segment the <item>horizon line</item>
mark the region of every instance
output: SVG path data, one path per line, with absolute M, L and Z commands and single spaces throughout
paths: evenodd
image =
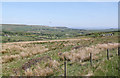
M 110 28 L 90 28 L 92 27 L 84 28 L 75 27 L 63 26 L 55 26 L 45 25 L 33 24 L 7 24 L 5 25 L 23 25 L 30 26 L 30 25 L 33 26 L 44 26 L 48 27 L 46 26 L 51 27 L 65 27 L 73 29 L 88 29 L 93 30 L 91 29 L 95 30 L 108 29 L 119 29 L 119 27 L 115 28 L 117 27 L 112 28 L 114 27 Z M 4 25 L 6 24 L 4 22 L 4 24 L 0 24 L 0 25 Z

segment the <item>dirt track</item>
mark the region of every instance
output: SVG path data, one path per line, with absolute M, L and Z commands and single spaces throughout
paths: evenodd
M 40 42 L 38 43 L 43 42 L 53 42 L 66 41 L 70 41 L 83 40 L 90 40 L 90 38 L 83 38 L 79 39 L 67 39 L 55 40 L 51 40 L 39 41 L 27 41 L 19 42 L 15 42 L 3 43 L 4 44 L 20 44 L 18 43 L 23 44 L 21 43 L 25 44 L 30 43 L 35 43 Z

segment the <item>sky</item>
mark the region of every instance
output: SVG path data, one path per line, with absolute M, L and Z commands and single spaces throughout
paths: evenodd
M 116 2 L 3 2 L 2 5 L 2 23 L 5 24 L 22 24 L 35 25 L 39 25 L 56 26 L 65 26 L 71 28 L 88 29 L 102 29 L 113 28 L 117 28 L 118 26 L 118 3 Z

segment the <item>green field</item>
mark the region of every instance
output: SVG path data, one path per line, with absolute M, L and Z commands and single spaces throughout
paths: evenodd
M 118 31 L 117 29 L 113 29 L 99 30 L 89 30 L 79 29 L 75 29 L 64 27 L 51 27 L 47 26 L 35 25 L 25 25 L 9 24 L 2 24 L 2 33 L 0 33 L 0 36 L 2 36 L 2 43 L 11 42 L 27 41 L 32 41 L 47 40 L 61 39 L 70 38 L 74 38 L 78 37 L 89 36 L 94 37 L 101 36 L 101 34 L 107 33 L 111 33 L 116 34 L 117 30 Z

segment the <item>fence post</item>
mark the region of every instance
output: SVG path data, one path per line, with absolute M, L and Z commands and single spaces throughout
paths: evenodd
M 118 56 L 120 56 L 120 47 L 118 45 Z
M 90 53 L 90 63 L 92 67 L 92 53 Z
M 107 49 L 107 60 L 109 60 L 109 49 Z
M 67 72 L 67 63 L 65 59 L 64 64 L 64 77 L 66 78 Z
M 119 75 L 120 71 L 120 47 L 118 45 L 118 75 L 120 78 L 120 73 Z

